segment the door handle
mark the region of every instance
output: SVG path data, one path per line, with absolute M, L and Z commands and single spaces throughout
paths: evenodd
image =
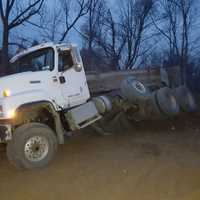
M 58 82 L 58 80 L 56 76 L 53 76 L 52 78 L 53 82 Z
M 59 79 L 60 83 L 62 84 L 66 82 L 65 77 L 64 76 L 60 76 Z

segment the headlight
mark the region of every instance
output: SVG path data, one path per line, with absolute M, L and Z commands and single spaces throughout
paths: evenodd
M 16 114 L 15 110 L 9 110 L 7 114 L 8 118 L 13 118 L 17 115 Z
M 3 97 L 7 97 L 11 96 L 11 93 L 9 89 L 5 89 L 4 91 L 3 89 Z

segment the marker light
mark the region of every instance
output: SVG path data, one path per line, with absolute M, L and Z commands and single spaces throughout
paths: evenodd
M 3 97 L 9 97 L 11 94 L 10 90 L 6 89 L 4 90 L 3 91 Z

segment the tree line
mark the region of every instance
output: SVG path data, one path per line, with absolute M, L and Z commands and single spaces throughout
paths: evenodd
M 0 16 L 2 29 L 1 60 L 1 72 L 7 71 L 9 64 L 9 52 L 15 45 L 20 49 L 26 48 L 42 41 L 69 42 L 69 35 L 75 33 L 82 39 L 81 52 L 85 66 L 89 70 L 103 71 L 108 70 L 123 70 L 151 66 L 162 66 L 181 65 L 182 77 L 184 81 L 186 72 L 189 66 L 198 64 L 199 60 L 198 56 L 199 48 L 199 32 L 198 15 L 200 7 L 198 6 L 199 0 L 117 0 L 113 1 L 103 0 L 55 0 L 54 6 L 49 6 L 49 0 L 0 0 Z M 33 28 L 38 30 L 39 35 L 26 38 L 26 36 L 16 39 L 16 37 L 10 38 L 17 28 L 23 32 L 23 27 L 30 27 L 30 31 Z M 23 42 L 30 40 L 30 43 Z

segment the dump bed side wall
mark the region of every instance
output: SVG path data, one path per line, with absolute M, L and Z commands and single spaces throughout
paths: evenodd
M 88 84 L 91 94 L 100 93 L 106 92 L 119 89 L 122 80 L 129 76 L 133 76 L 137 79 L 145 84 L 149 87 L 151 88 L 155 88 L 160 87 L 162 82 L 162 78 L 160 72 L 160 68 L 155 68 L 157 69 L 147 69 L 143 70 L 139 69 L 137 70 L 117 71 L 113 71 L 101 73 L 95 72 L 87 72 L 86 75 Z M 171 67 L 167 69 L 167 72 L 169 76 L 169 82 L 177 80 L 179 81 L 178 79 L 174 78 L 174 76 L 180 76 L 179 72 L 180 68 L 176 66 L 177 67 Z M 171 74 L 173 74 L 173 79 L 174 80 L 170 80 Z

